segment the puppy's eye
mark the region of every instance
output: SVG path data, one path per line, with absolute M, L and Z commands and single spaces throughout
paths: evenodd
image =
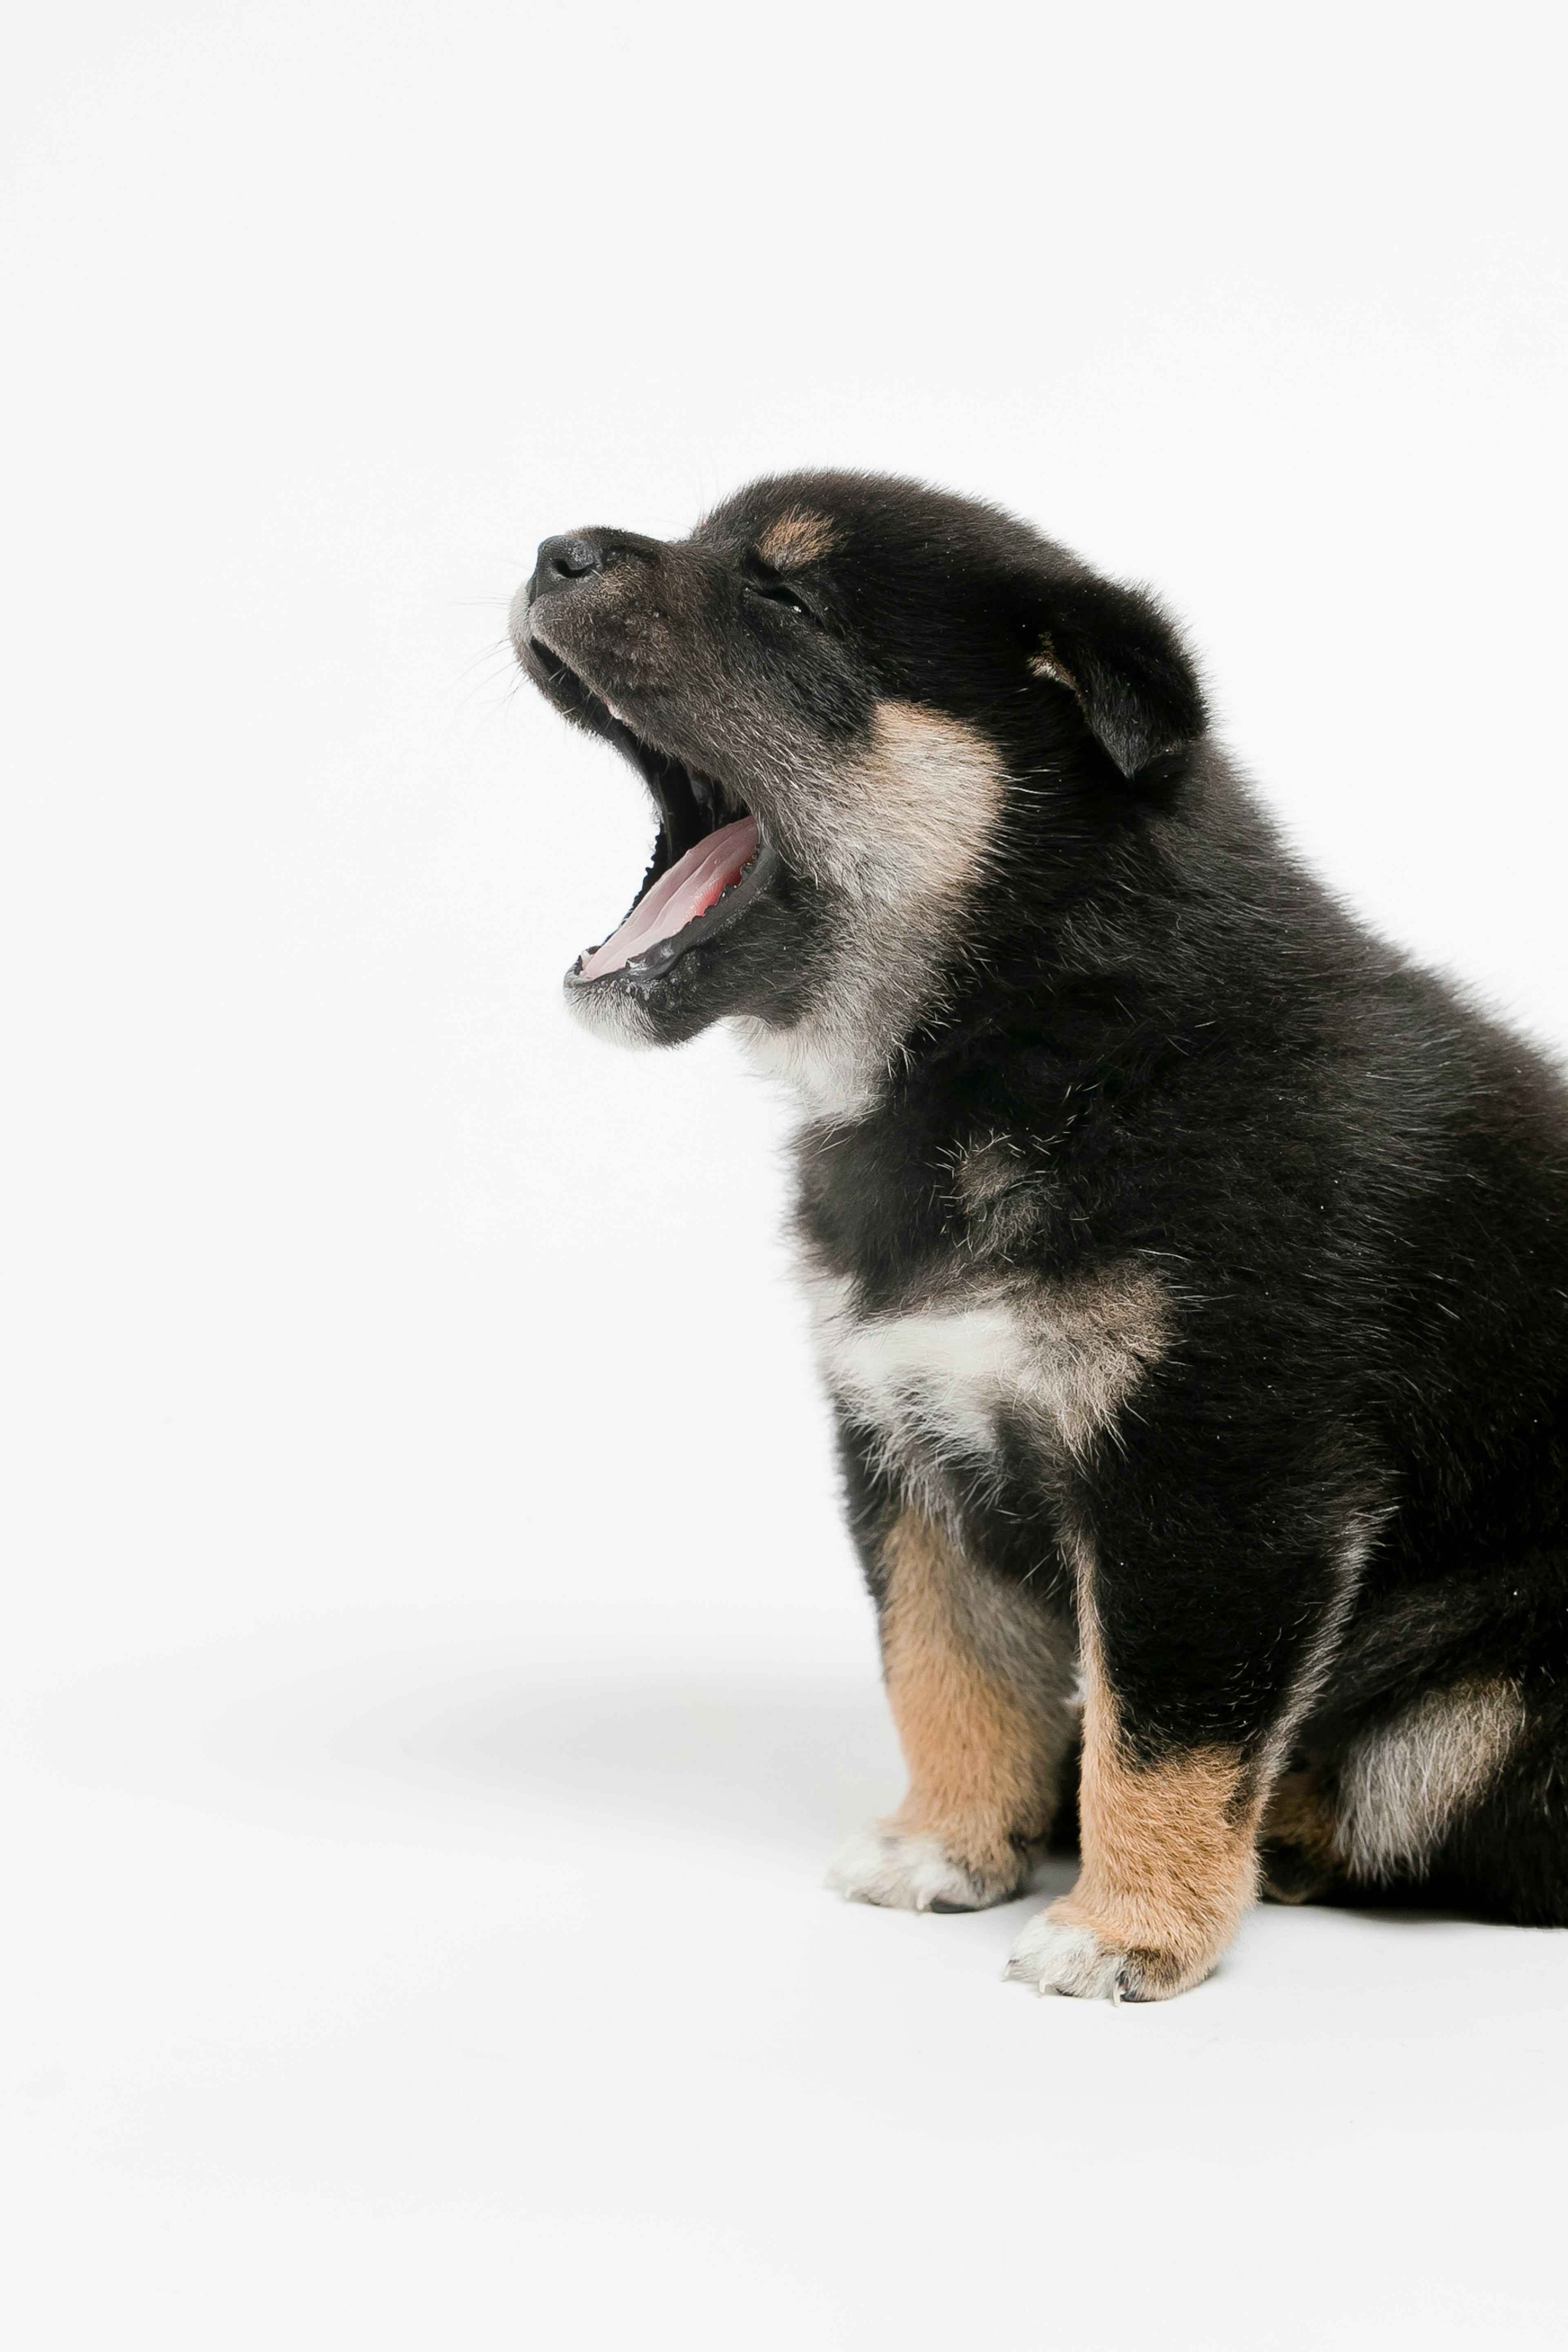
M 766 584 L 752 582 L 746 584 L 751 593 L 781 605 L 801 616 L 808 616 L 808 608 L 792 590 L 782 583 Z

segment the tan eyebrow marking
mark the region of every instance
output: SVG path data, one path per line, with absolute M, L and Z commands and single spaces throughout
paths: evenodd
M 756 542 L 756 553 L 768 566 L 780 571 L 808 564 L 826 555 L 837 543 L 836 535 L 826 517 L 803 509 L 791 509 L 776 519 Z

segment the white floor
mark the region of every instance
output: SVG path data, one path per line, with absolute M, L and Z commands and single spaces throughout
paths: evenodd
M 670 1628 L 612 1660 L 576 1630 L 493 1618 L 424 1622 L 150 1672 L 106 1670 L 12 1705 L 5 2012 L 6 2128 L 23 2160 L 9 2187 L 1 2332 L 8 2347 L 263 2348 L 811 2347 L 894 2352 L 1015 2343 L 1445 2344 L 1553 2336 L 1561 2263 L 1562 2115 L 1568 2081 L 1568 1937 L 1423 1918 L 1261 1910 L 1216 1978 L 1180 2003 L 1134 2011 L 1037 1998 L 999 1979 L 1019 1911 L 922 1919 L 841 1906 L 818 1885 L 835 1840 L 898 1791 L 897 1763 L 864 1642 L 773 1655 L 746 1630 L 700 1643 Z

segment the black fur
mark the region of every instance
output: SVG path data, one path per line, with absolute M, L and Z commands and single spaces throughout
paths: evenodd
M 1145 593 L 1109 584 L 1023 525 L 987 508 L 872 478 L 817 475 L 757 485 L 675 547 L 605 531 L 548 543 L 516 625 L 523 662 L 566 714 L 616 739 L 642 767 L 712 780 L 719 815 L 748 808 L 782 847 L 779 868 L 745 917 L 642 986 L 620 975 L 591 984 L 657 1043 L 740 1013 L 777 1035 L 820 1010 L 855 926 L 872 958 L 895 950 L 842 878 L 814 872 L 792 845 L 791 776 L 855 756 L 886 702 L 961 722 L 995 750 L 1006 783 L 996 835 L 931 981 L 886 1045 L 869 1099 L 805 1125 L 799 1146 L 799 1234 L 816 1265 L 853 1278 L 868 1314 L 928 1296 L 966 1248 L 952 1177 L 967 1149 L 1005 1138 L 1016 1201 L 1005 1262 L 1057 1279 L 1136 1261 L 1159 1275 L 1173 1304 L 1175 1339 L 1107 1433 L 1068 1463 L 1020 1423 L 998 1433 L 1000 1473 L 950 1485 L 973 1573 L 1004 1579 L 1070 1614 L 1063 1541 L 1069 1524 L 1092 1538 L 1107 1669 L 1133 1754 L 1149 1760 L 1219 1742 L 1261 1758 L 1316 1645 L 1320 1686 L 1291 1731 L 1289 1759 L 1330 1792 L 1350 1747 L 1430 1691 L 1502 1675 L 1522 1694 L 1523 1733 L 1505 1766 L 1420 1868 L 1432 1895 L 1508 1920 L 1568 1923 L 1568 1583 L 1563 1521 L 1568 1478 L 1568 1093 L 1542 1055 L 1362 928 L 1289 855 L 1208 733 L 1201 688 L 1171 623 Z M 872 1572 L 898 1484 L 852 1417 L 844 1427 L 852 1515 Z M 821 520 L 826 551 L 782 572 L 755 554 L 773 525 L 796 513 Z M 591 563 L 551 572 L 563 546 Z

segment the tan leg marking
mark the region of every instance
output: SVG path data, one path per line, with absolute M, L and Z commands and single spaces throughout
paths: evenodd
M 1153 1765 L 1132 1761 L 1121 1738 L 1115 1700 L 1102 1671 L 1091 1612 L 1085 1609 L 1084 1647 L 1086 1690 L 1080 1795 L 1082 1871 L 1073 1891 L 1031 1922 L 1016 1944 L 1008 1972 L 1048 1990 L 1146 2000 L 1169 1997 L 1202 1980 L 1228 1943 L 1258 1889 L 1256 1843 L 1262 1796 L 1251 1790 L 1239 1750 L 1217 1745 L 1188 1749 Z
M 1028 1654 L 1017 1605 L 1005 1589 L 988 1590 L 933 1522 L 907 1512 L 895 1524 L 884 1549 L 889 1585 L 883 1622 L 883 1650 L 889 1700 L 910 1773 L 910 1791 L 893 1822 L 900 1830 L 934 1835 L 984 1884 L 1012 1886 L 1025 1874 L 1017 1840 L 1037 1843 L 1048 1832 L 1068 1730 L 1064 1704 L 1066 1677 L 1059 1656 L 1042 1661 Z
M 830 1875 L 830 1884 L 860 1899 L 917 1908 L 967 1908 L 1004 1899 L 1024 1884 L 1036 1847 L 1048 1832 L 1072 1731 L 1068 1640 L 1038 1605 L 965 1561 L 943 1530 L 921 1514 L 906 1510 L 892 1526 L 884 1547 L 886 1585 L 881 1626 L 886 1686 L 910 1775 L 909 1792 L 896 1814 L 849 1843 Z

